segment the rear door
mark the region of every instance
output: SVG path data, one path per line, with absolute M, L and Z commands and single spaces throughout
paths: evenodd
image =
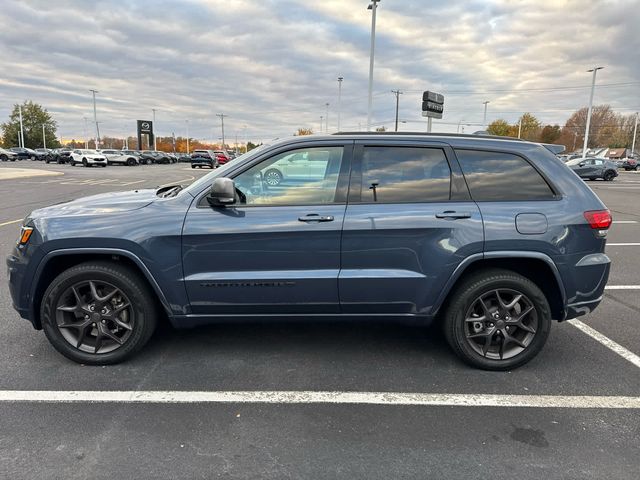
M 339 279 L 341 309 L 344 313 L 363 314 L 429 314 L 455 269 L 465 257 L 483 251 L 483 225 L 478 207 L 471 199 L 460 170 L 449 145 L 437 142 L 378 141 L 372 139 L 356 143 L 348 203 L 343 229 L 342 246 L 342 266 Z

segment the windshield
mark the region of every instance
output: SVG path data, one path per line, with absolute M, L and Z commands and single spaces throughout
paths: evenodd
M 239 156 L 231 162 L 227 163 L 208 174 L 202 177 L 184 189 L 183 191 L 189 192 L 194 195 L 198 193 L 205 186 L 211 184 L 214 178 L 220 177 L 224 177 L 227 172 L 235 168 L 240 163 L 256 156 L 272 144 L 265 143 Z

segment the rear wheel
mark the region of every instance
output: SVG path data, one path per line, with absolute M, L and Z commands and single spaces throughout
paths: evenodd
M 44 294 L 41 306 L 41 317 L 44 330 L 49 341 L 60 353 L 79 363 L 98 365 L 118 363 L 139 350 L 150 338 L 155 328 L 157 313 L 152 291 L 135 271 L 120 265 L 102 262 L 80 264 L 67 270 L 54 279 Z
M 606 181 L 612 181 L 615 177 L 615 172 L 608 170 L 603 175 L 603 179 Z
M 461 359 L 472 366 L 487 370 L 510 370 L 525 364 L 537 355 L 544 345 L 549 334 L 551 323 L 550 307 L 546 298 L 538 286 L 530 280 L 514 272 L 498 269 L 481 271 L 464 280 L 453 293 L 445 314 L 444 323 L 445 335 L 450 346 Z
M 85 157 L 84 159 L 83 157 L 82 162 L 82 163 L 84 167 L 88 167 L 88 163 Z
M 136 161 L 132 158 L 129 158 L 126 163 L 129 166 L 134 166 L 136 165 Z
M 275 186 L 279 185 L 282 181 L 283 177 L 281 171 L 274 169 L 270 169 L 265 172 L 264 177 L 264 182 L 269 186 Z

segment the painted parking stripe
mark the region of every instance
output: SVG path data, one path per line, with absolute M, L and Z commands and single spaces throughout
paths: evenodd
M 605 290 L 636 290 L 640 289 L 640 285 L 607 285 L 606 287 L 605 285 Z
M 611 223 L 616 224 L 634 224 L 638 223 L 637 221 L 629 220 L 615 220 Z
M 640 357 L 614 341 L 599 332 L 586 324 L 576 319 L 570 319 L 568 322 L 609 349 L 621 356 L 639 368 L 640 368 Z
M 640 242 L 638 243 L 607 243 L 607 246 L 640 246 Z
M 0 222 L 0 227 L 3 226 L 4 226 L 17 223 L 22 221 L 24 219 L 16 219 L 18 220 L 13 220 L 1 223 Z
M 0 402 L 25 403 L 154 403 L 158 404 L 222 403 L 279 404 L 355 404 L 401 406 L 445 406 L 468 407 L 518 407 L 541 408 L 616 409 L 640 409 L 640 397 L 618 396 L 513 395 L 475 394 L 444 394 L 385 392 L 298 391 L 91 391 L 5 390 L 0 392 Z

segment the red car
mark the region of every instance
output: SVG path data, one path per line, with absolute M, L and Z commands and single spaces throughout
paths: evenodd
M 214 153 L 219 164 L 220 165 L 226 164 L 227 162 L 231 160 L 230 156 L 224 151 L 219 150 L 221 151 L 214 151 Z

